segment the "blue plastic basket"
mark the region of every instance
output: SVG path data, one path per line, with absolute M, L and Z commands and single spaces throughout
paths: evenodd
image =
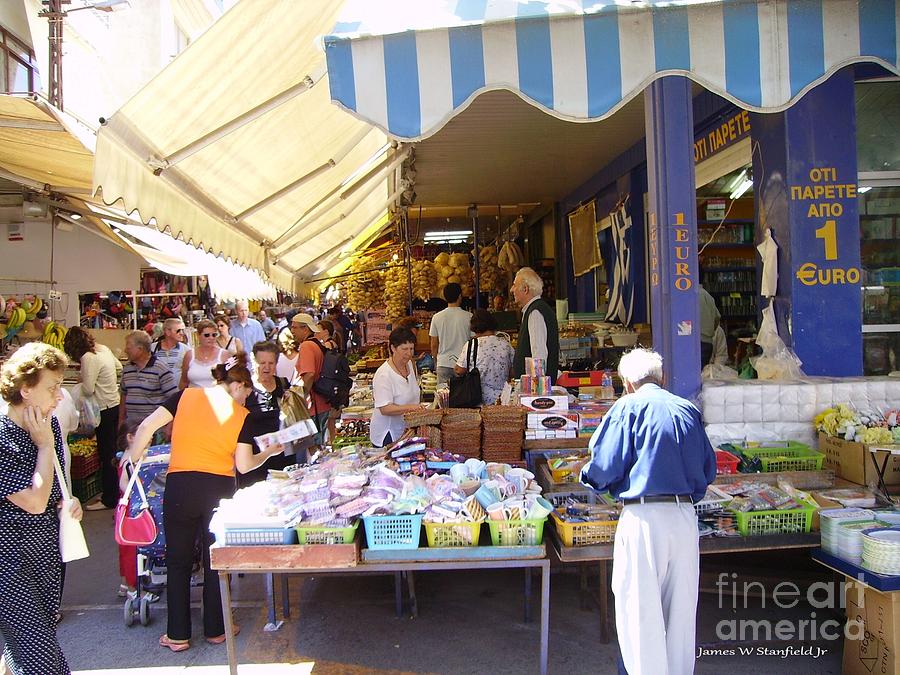
M 363 517 L 368 548 L 373 550 L 382 549 L 414 549 L 419 547 L 422 526 L 423 514 L 414 515 L 378 516 L 367 516 Z
M 281 545 L 296 544 L 296 531 L 291 528 L 287 529 L 277 528 L 247 528 L 245 529 L 226 529 L 225 534 L 225 544 L 231 546 Z

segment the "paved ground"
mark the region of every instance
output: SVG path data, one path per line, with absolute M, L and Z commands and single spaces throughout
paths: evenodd
M 242 673 L 514 673 L 537 673 L 539 624 L 522 622 L 522 574 L 521 570 L 417 574 L 420 616 L 416 619 L 395 618 L 391 577 L 324 577 L 292 581 L 294 615 L 278 632 L 263 632 L 266 618 L 262 577 L 252 575 L 235 581 L 236 621 L 243 627 L 237 643 Z M 214 675 L 227 672 L 225 646 L 211 646 L 198 639 L 187 653 L 174 654 L 157 646 L 157 639 L 165 629 L 165 595 L 154 608 L 151 626 L 124 627 L 121 604 L 114 594 L 118 584 L 111 512 L 87 513 L 84 524 L 93 556 L 69 566 L 59 637 L 74 672 L 109 675 L 146 673 Z M 832 615 L 803 602 L 791 610 L 774 606 L 769 593 L 782 578 L 832 580 L 802 554 L 706 558 L 699 616 L 699 643 L 710 650 L 736 649 L 736 644 L 718 639 L 715 628 L 723 621 L 746 619 L 797 622 L 815 613 L 820 622 Z M 554 569 L 551 586 L 550 669 L 552 673 L 615 673 L 616 646 L 599 643 L 599 612 L 580 609 L 578 576 Z M 703 655 L 697 662 L 697 673 L 783 673 L 820 675 L 840 672 L 841 641 L 754 641 L 739 643 L 753 654 L 726 656 Z M 746 601 L 747 609 L 734 610 L 731 595 L 717 593 L 715 581 L 720 573 L 738 573 L 738 583 L 758 577 L 767 593 L 764 609 L 757 588 Z M 828 650 L 819 657 L 757 654 L 758 649 L 782 649 L 786 647 Z M 535 609 L 539 604 L 539 580 L 534 583 Z M 195 627 L 200 625 L 199 605 L 194 614 Z

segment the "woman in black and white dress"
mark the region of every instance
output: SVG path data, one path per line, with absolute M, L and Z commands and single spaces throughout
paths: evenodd
M 43 343 L 30 343 L 18 349 L 0 369 L 0 396 L 10 405 L 7 414 L 0 417 L 0 629 L 5 645 L 0 672 L 28 675 L 68 675 L 70 670 L 57 639 L 56 628 L 59 617 L 61 559 L 59 545 L 59 517 L 57 511 L 61 504 L 61 489 L 54 470 L 54 452 L 61 465 L 65 460 L 60 425 L 52 413 L 62 399 L 61 386 L 68 359 L 63 352 Z M 77 520 L 82 518 L 81 505 L 73 498 L 72 513 Z

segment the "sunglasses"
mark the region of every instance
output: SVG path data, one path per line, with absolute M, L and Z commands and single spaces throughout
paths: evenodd
M 205 337 L 218 337 L 219 333 L 215 332 L 211 333 L 202 333 L 202 336 Z
M 175 332 L 181 334 L 185 333 L 185 329 L 181 328 L 180 329 L 176 329 Z

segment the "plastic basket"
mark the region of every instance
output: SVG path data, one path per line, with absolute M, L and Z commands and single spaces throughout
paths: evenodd
M 443 523 L 423 522 L 425 530 L 428 546 L 434 548 L 452 548 L 478 546 L 480 537 L 482 521 L 477 522 L 453 523 Z
M 367 516 L 363 517 L 368 548 L 373 550 L 380 549 L 414 549 L 419 547 L 423 514 L 414 515 L 384 516 Z
M 759 458 L 761 465 L 762 471 L 767 473 L 789 471 L 821 470 L 825 455 L 800 444 L 791 444 L 784 447 L 749 447 L 741 450 L 748 458 Z
M 576 491 L 571 491 L 549 492 L 544 492 L 542 496 L 553 504 L 554 507 L 564 506 L 569 498 L 581 503 L 594 504 L 597 500 L 595 493 L 591 490 L 582 490 Z
M 327 545 L 342 544 L 349 544 L 353 542 L 359 523 L 358 521 L 351 526 L 343 528 L 315 527 L 300 526 L 295 528 L 299 544 L 323 544 Z
M 531 546 L 540 545 L 543 541 L 543 531 L 546 518 L 537 520 L 518 520 L 500 521 L 488 520 L 493 546 Z
M 807 506 L 796 509 L 741 512 L 734 512 L 739 532 L 742 536 L 750 536 L 770 534 L 799 533 L 807 533 L 811 531 L 813 516 L 818 507 L 807 503 Z
M 716 449 L 715 452 L 716 457 L 717 473 L 719 475 L 728 475 L 737 473 L 740 460 L 738 457 L 728 451 Z
M 89 455 L 72 455 L 71 460 L 71 475 L 73 479 L 81 479 L 89 477 L 100 469 L 100 459 L 98 453 L 93 453 Z
M 225 544 L 231 546 L 285 545 L 296 543 L 294 529 L 272 528 L 238 528 L 225 530 Z
M 612 543 L 615 538 L 615 534 L 618 521 L 566 522 L 555 511 L 552 515 L 554 524 L 564 546 L 574 547 L 608 543 Z
M 76 497 L 83 503 L 85 503 L 100 493 L 102 488 L 100 471 L 97 471 L 85 478 L 72 478 L 72 494 Z

